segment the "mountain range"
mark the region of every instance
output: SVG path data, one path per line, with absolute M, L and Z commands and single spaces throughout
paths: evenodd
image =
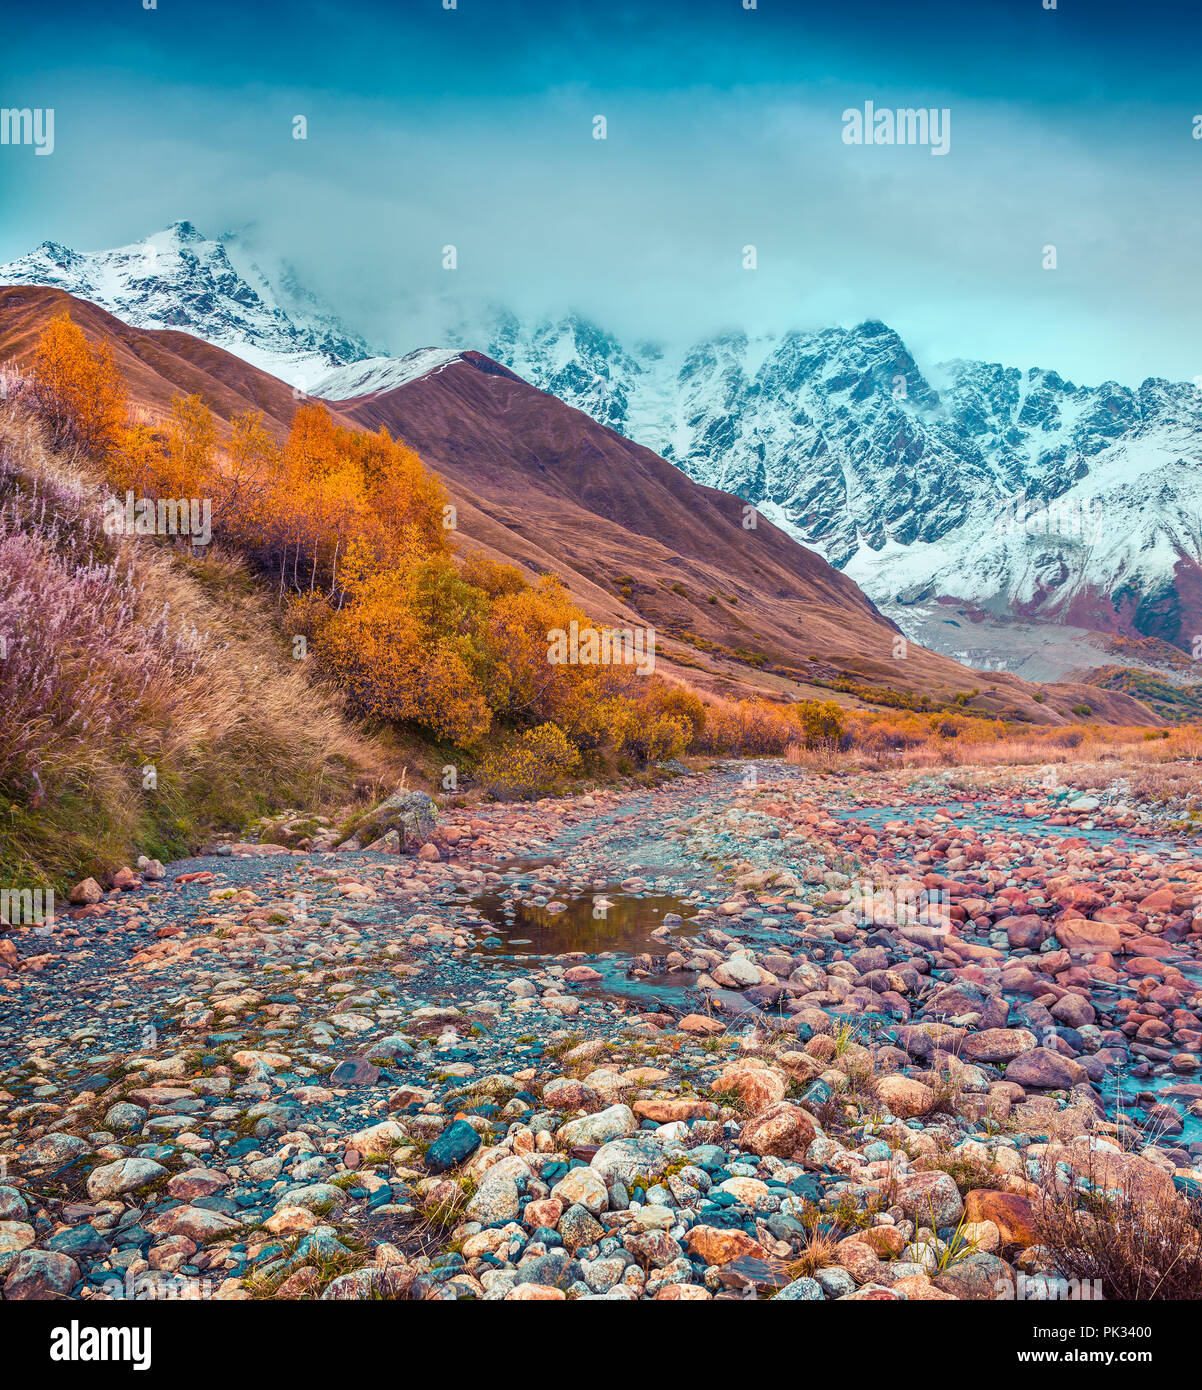
M 1202 392 L 1192 384 L 1149 379 L 1136 388 L 1119 385 L 1077 386 L 1052 371 L 959 360 L 922 371 L 898 334 L 880 322 L 772 337 L 718 336 L 673 354 L 649 345 L 628 346 L 575 315 L 530 325 L 502 312 L 481 347 L 527 379 L 661 453 L 697 480 L 743 497 L 850 576 L 910 634 L 930 638 L 932 605 L 961 611 L 964 623 L 1019 624 L 1029 643 L 1057 628 L 1158 639 L 1188 651 L 1202 622 Z M 941 646 L 952 650 L 965 639 L 951 631 Z
M 341 402 L 370 398 L 438 373 L 474 350 L 667 461 L 698 483 L 733 495 L 854 580 L 908 636 L 975 664 L 1047 678 L 1113 661 L 1112 639 L 1151 639 L 1189 652 L 1202 625 L 1202 393 L 1191 384 L 1149 379 L 1138 386 L 1078 386 L 1053 372 L 964 360 L 921 369 L 898 334 L 881 322 L 760 338 L 725 333 L 679 350 L 623 341 L 576 314 L 529 323 L 502 308 L 457 331 L 446 345 L 393 356 L 379 354 L 243 235 L 206 240 L 190 223 L 179 222 L 139 244 L 84 254 L 50 242 L 0 269 L 0 284 L 48 285 L 99 305 L 134 327 L 186 330 L 308 393 Z
M 217 240 L 205 239 L 189 221 L 179 221 L 138 243 L 87 254 L 48 240 L 28 254 L 0 268 L 0 284 L 31 284 L 56 288 L 99 305 L 134 327 L 179 329 L 196 335 L 302 388 L 337 366 L 372 356 L 366 341 L 349 331 L 301 285 L 287 263 L 269 260 L 270 275 L 261 268 L 262 251 L 232 232 Z

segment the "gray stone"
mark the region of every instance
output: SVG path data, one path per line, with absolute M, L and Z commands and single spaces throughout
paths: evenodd
M 15 1188 L 8 1186 L 0 1186 L 0 1221 L 22 1221 L 27 1218 L 29 1209 L 24 1196 Z
M 88 1196 L 94 1201 L 119 1198 L 127 1193 L 137 1191 L 166 1176 L 168 1170 L 152 1160 L 143 1158 L 128 1158 L 96 1168 L 89 1176 L 87 1183 Z
M 104 1117 L 105 1126 L 116 1134 L 140 1129 L 147 1119 L 148 1113 L 144 1108 L 128 1102 L 117 1102 L 109 1108 Z
M 787 1300 L 792 1301 L 820 1301 L 824 1298 L 823 1287 L 813 1278 L 801 1277 L 787 1285 L 774 1295 L 773 1301 Z M 854 1290 L 854 1281 L 852 1286 Z
M 604 1228 L 583 1205 L 575 1205 L 568 1208 L 561 1217 L 558 1228 L 565 1247 L 574 1254 L 577 1250 L 597 1243 L 605 1235 Z
M 605 1144 L 609 1141 L 638 1132 L 639 1123 L 629 1106 L 622 1104 L 617 1104 L 595 1114 L 587 1115 L 564 1124 L 557 1133 L 557 1138 L 564 1147 L 586 1144 Z

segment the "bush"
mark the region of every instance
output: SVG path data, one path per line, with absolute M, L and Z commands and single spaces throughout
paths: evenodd
M 579 755 L 562 730 L 552 723 L 546 723 L 524 732 L 521 736 L 486 754 L 477 770 L 477 777 L 484 790 L 496 800 L 527 800 L 549 794 L 564 776 L 579 765 Z
M 39 339 L 21 398 L 24 407 L 32 410 L 45 426 L 51 448 L 76 449 L 93 459 L 102 460 L 114 446 L 122 429 L 126 408 L 123 390 L 107 344 L 94 351 L 65 311 L 50 322 Z
M 1100 1280 L 1105 1299 L 1127 1301 L 1202 1300 L 1202 1202 L 1179 1195 L 1171 1199 L 1151 1201 L 1129 1183 L 1105 1192 L 1057 1191 L 1053 1185 L 1044 1186 L 1034 1214 L 1040 1242 L 1054 1252 L 1056 1269 L 1068 1278 L 1089 1281 Z
M 495 561 L 479 552 L 466 557 L 460 574 L 465 582 L 481 590 L 493 598 L 519 593 L 528 586 L 522 572 L 517 566 Z
M 801 728 L 805 747 L 811 749 L 826 746 L 843 747 L 847 736 L 840 709 L 834 702 L 801 701 L 793 707 L 794 715 Z
M 697 694 L 680 686 L 661 686 L 654 690 L 651 699 L 652 706 L 661 713 L 683 719 L 688 724 L 687 745 L 691 746 L 704 735 L 707 717 L 706 706 Z
M 468 746 L 488 732 L 492 716 L 470 669 L 463 645 L 439 629 L 419 611 L 414 577 L 399 571 L 384 571 L 347 583 L 352 601 L 325 624 L 318 637 L 317 655 L 322 667 L 345 688 L 356 711 L 383 720 L 416 724 L 458 744 Z
M 685 751 L 692 727 L 684 717 L 667 714 L 650 716 L 644 712 L 630 721 L 618 750 L 633 757 L 643 766 L 677 757 Z

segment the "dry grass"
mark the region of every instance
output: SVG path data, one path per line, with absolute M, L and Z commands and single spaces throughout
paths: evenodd
M 792 1280 L 804 1277 L 811 1277 L 819 1270 L 830 1267 L 838 1263 L 837 1242 L 835 1238 L 812 1229 L 798 1253 L 789 1265 L 789 1273 Z
M 1147 1195 L 1128 1186 L 1104 1196 L 1059 1191 L 1050 1183 L 1041 1185 L 1041 1196 L 1034 1210 L 1039 1242 L 1054 1252 L 1057 1271 L 1071 1279 L 1101 1282 L 1104 1297 L 1110 1300 L 1169 1301 L 1202 1299 L 1202 1203 L 1179 1196 L 1173 1201 L 1149 1201 Z
M 851 770 L 923 769 L 953 767 L 984 768 L 1033 766 L 1047 769 L 1060 785 L 1085 789 L 1124 774 L 1132 777 L 1132 796 L 1158 801 L 1199 795 L 1198 759 L 1202 759 L 1202 727 L 1185 725 L 1150 736 L 1148 729 L 1098 725 L 1024 729 L 1021 733 L 991 720 L 955 715 L 955 734 L 946 737 L 939 732 L 949 718 L 936 715 L 869 715 L 847 711 L 847 745 L 840 750 L 833 746 L 806 748 L 794 743 L 784 752 L 788 763 L 818 774 L 834 774 Z
M 401 762 L 343 719 L 335 692 L 314 685 L 273 622 L 271 611 L 240 562 L 211 548 L 195 556 L 170 540 L 106 536 L 96 522 L 106 492 L 85 466 L 47 451 L 34 424 L 11 410 L 0 412 L 0 498 L 15 556 L 0 576 L 0 610 L 7 617 L 9 656 L 0 673 L 12 718 L 0 754 L 0 875 L 5 883 L 61 883 L 89 872 L 100 877 L 138 851 L 165 858 L 189 851 L 204 834 L 286 807 L 326 808 L 348 800 L 357 777 L 388 781 Z

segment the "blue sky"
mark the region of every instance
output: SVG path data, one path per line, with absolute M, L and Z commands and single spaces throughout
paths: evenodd
M 396 352 L 430 342 L 492 300 L 528 313 L 580 309 L 618 332 L 672 342 L 723 329 L 774 331 L 882 318 L 904 335 L 921 363 L 965 355 L 1054 368 L 1079 381 L 1201 376 L 1199 251 L 1202 151 L 1191 124 L 1202 111 L 1202 10 L 1186 3 L 1014 0 L 907 0 L 907 4 L 710 0 L 606 4 L 599 0 L 463 0 L 450 12 L 440 3 L 258 5 L 97 0 L 10 15 L 0 70 L 2 105 L 55 107 L 55 154 L 0 146 L 0 261 L 51 238 L 86 250 L 129 242 L 182 217 L 208 235 L 249 224 L 353 325 Z M 935 158 L 927 147 L 845 145 L 842 112 L 865 105 L 950 110 L 950 153 Z M 441 248 L 458 247 L 459 270 L 442 269 Z M 292 139 L 293 116 L 307 117 L 308 140 Z M 756 246 L 757 269 L 743 270 L 743 246 Z M 593 139 L 594 116 L 606 116 L 607 139 Z M 1045 245 L 1056 246 L 1057 269 L 1043 269 Z

